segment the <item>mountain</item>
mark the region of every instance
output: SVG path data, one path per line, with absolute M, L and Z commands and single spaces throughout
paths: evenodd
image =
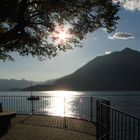
M 24 79 L 20 80 L 12 79 L 8 80 L 10 79 L 0 79 L 0 91 L 15 90 L 19 90 L 23 88 L 29 87 L 31 84 L 31 82 L 32 82 L 32 86 L 33 85 L 39 84 L 39 82 L 36 82 L 32 81 L 28 81 Z
M 96 91 L 104 91 L 102 90 L 111 91 L 117 91 L 121 90 L 125 91 L 140 90 L 140 52 L 133 50 L 129 48 L 126 48 L 126 49 L 106 55 L 97 57 L 73 73 L 57 80 L 56 81 L 53 85 L 41 85 L 33 86 L 32 89 L 35 90 L 67 90 Z M 23 90 L 28 90 L 28 88 L 27 88 Z
M 30 87 L 30 91 L 31 89 L 31 83 L 33 86 L 38 85 L 42 85 L 46 84 L 49 85 L 53 85 L 55 83 L 55 79 L 51 80 L 49 80 L 42 82 L 29 81 L 24 79 L 20 80 L 12 79 L 8 80 L 10 79 L 0 79 L 0 91 L 18 91 L 28 87 Z

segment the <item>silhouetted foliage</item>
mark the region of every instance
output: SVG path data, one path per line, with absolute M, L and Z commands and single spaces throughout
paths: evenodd
M 101 27 L 106 28 L 107 32 L 113 31 L 116 27 L 117 21 L 120 18 L 116 15 L 119 9 L 119 6 L 114 4 L 111 0 L 1 0 L 0 3 L 0 59 L 4 60 L 8 59 L 12 60 L 10 53 L 13 52 L 17 52 L 23 56 L 29 55 L 36 56 L 41 59 L 45 57 L 52 57 L 56 55 L 59 50 L 65 51 L 72 48 L 76 46 L 80 46 L 80 42 L 85 36 L 88 32 L 92 32 Z M 57 22 L 58 25 L 63 25 L 67 24 L 71 25 L 70 33 L 75 35 L 74 39 L 73 37 L 66 45 L 55 44 L 48 39 L 55 28 Z

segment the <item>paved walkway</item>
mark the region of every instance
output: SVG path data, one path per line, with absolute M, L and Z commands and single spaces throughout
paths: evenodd
M 18 115 L 12 122 L 12 126 L 6 134 L 0 138 L 0 140 L 44 140 L 95 140 L 95 136 L 96 132 L 95 131 L 95 125 L 92 123 L 82 120 L 74 119 L 70 118 L 66 118 L 53 116 L 33 115 L 34 116 L 22 115 Z M 65 127 L 66 129 L 66 130 L 64 129 Z

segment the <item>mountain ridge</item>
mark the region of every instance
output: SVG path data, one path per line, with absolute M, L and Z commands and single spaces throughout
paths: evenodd
M 33 81 L 24 79 L 19 80 L 15 79 L 11 78 L 13 79 L 0 79 L 0 91 L 21 91 L 23 88 L 27 88 L 31 86 L 32 84 L 34 86 L 39 84 L 40 85 L 46 84 L 51 85 L 55 83 L 55 79 L 42 82 Z
M 71 74 L 63 77 L 56 80 L 55 84 L 50 86 L 46 85 L 34 86 L 31 88 L 34 90 L 72 90 L 101 91 L 106 90 L 104 91 L 117 90 L 115 91 L 121 90 L 125 91 L 140 90 L 140 52 L 133 50 L 129 48 L 125 48 L 125 49 L 121 51 L 113 52 L 112 53 L 107 55 L 99 56 L 90 61 L 86 64 Z M 28 90 L 28 88 L 27 88 L 23 90 Z

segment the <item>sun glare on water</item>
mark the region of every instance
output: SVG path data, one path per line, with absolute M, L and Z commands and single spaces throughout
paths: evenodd
M 68 42 L 72 37 L 72 36 L 69 31 L 69 28 L 65 26 L 56 26 L 55 30 L 54 31 L 53 33 L 52 31 L 52 36 L 51 37 L 54 42 L 58 45 L 66 45 Z
M 75 96 L 80 95 L 81 95 L 81 92 L 71 91 L 47 91 L 47 92 L 45 91 L 41 93 L 45 93 L 43 94 L 48 96 L 48 99 L 47 97 L 46 101 L 48 104 L 46 107 L 45 105 L 43 110 L 45 110 L 49 114 L 59 116 L 63 116 L 61 117 L 67 116 L 71 117 L 74 113 L 72 107 L 73 109 L 73 101 L 75 101 L 74 98 L 75 100 Z M 82 100 L 79 101 L 82 102 Z

